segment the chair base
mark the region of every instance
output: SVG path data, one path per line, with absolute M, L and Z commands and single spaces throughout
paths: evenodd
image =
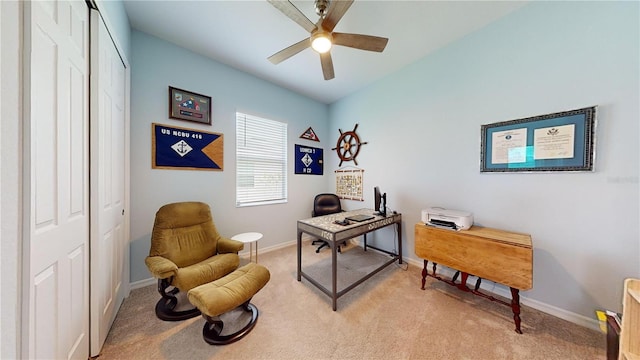
M 319 241 L 321 244 L 318 248 L 317 247 L 315 253 L 319 253 L 321 249 L 325 247 L 329 247 L 329 243 L 328 242 L 324 240 L 317 239 L 312 241 L 312 245 L 316 245 Z M 337 252 L 340 253 L 341 253 L 341 245 L 338 245 L 337 248 Z M 342 244 L 346 246 L 346 241 Z
M 176 304 L 172 304 L 172 300 L 167 300 L 163 298 L 157 302 L 155 309 L 156 316 L 160 319 L 164 321 L 180 321 L 196 317 L 202 314 L 200 310 L 196 308 L 179 311 L 174 311 Z
M 251 317 L 248 323 L 239 330 L 231 334 L 221 335 L 224 325 L 223 321 L 218 317 L 213 318 L 205 315 L 202 316 L 207 320 L 203 328 L 203 337 L 206 342 L 211 345 L 224 345 L 232 343 L 239 340 L 245 336 L 254 328 L 258 318 L 259 312 L 256 306 L 248 302 L 242 305 L 243 310 L 251 313 Z
M 158 279 L 158 291 L 162 297 L 157 303 L 155 309 L 156 316 L 160 319 L 166 321 L 181 321 L 199 316 L 201 313 L 199 309 L 195 308 L 178 311 L 174 310 L 178 303 L 178 298 L 175 296 L 180 292 L 179 289 L 174 287 L 170 289 L 170 279 Z

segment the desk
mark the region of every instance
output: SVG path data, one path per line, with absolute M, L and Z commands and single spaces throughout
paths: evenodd
M 353 222 L 346 226 L 334 224 L 335 220 L 341 220 L 349 216 L 358 215 L 372 215 L 375 211 L 371 209 L 361 209 L 352 211 L 333 214 L 297 221 L 297 280 L 301 281 L 302 276 L 326 294 L 332 298 L 333 311 L 337 310 L 337 299 L 384 268 L 397 260 L 402 264 L 401 214 L 390 214 L 385 217 L 377 215 L 372 219 L 361 222 Z M 391 259 L 387 261 L 379 267 L 339 292 L 337 290 L 337 248 L 339 243 L 364 234 L 364 251 L 368 247 L 392 255 Z M 331 262 L 332 290 L 328 289 L 302 271 L 302 236 L 303 232 L 325 240 L 329 243 L 332 258 Z M 397 226 L 398 240 L 398 255 L 366 244 L 366 234 L 381 228 L 393 225 Z
M 520 317 L 519 290 L 527 290 L 532 288 L 533 266 L 533 255 L 532 244 L 530 235 L 474 226 L 465 231 L 458 231 L 436 228 L 419 222 L 415 227 L 415 254 L 424 260 L 424 267 L 422 273 L 422 289 L 424 290 L 426 277 L 431 276 L 465 291 L 511 307 L 513 312 L 516 332 L 521 334 Z M 510 304 L 478 291 L 480 285 L 481 277 L 510 287 L 512 299 Z M 446 280 L 436 274 L 436 267 L 438 263 L 458 271 L 451 280 Z M 469 275 L 478 277 L 474 290 L 467 288 L 466 282 Z M 428 260 L 433 261 L 433 268 L 432 275 L 428 273 L 427 268 Z M 459 285 L 456 281 L 461 272 L 462 277 Z

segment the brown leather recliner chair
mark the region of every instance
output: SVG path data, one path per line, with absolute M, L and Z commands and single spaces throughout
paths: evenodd
M 179 321 L 200 315 L 200 311 L 196 308 L 179 311 L 175 310 L 178 304 L 178 299 L 176 295 L 180 292 L 186 293 L 193 288 L 219 279 L 237 269 L 239 265 L 239 259 L 238 252 L 243 249 L 244 243 L 220 236 L 216 229 L 211 215 L 210 208 L 207 204 L 199 202 L 181 202 L 164 205 L 157 211 L 151 239 L 151 246 L 149 255 L 145 260 L 148 269 L 158 281 L 158 291 L 162 297 L 156 305 L 155 311 L 158 318 L 168 321 Z

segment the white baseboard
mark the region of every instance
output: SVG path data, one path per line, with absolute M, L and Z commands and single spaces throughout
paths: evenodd
M 149 279 L 145 279 L 130 283 L 130 289 L 132 290 L 152 285 L 157 284 L 157 280 L 154 278 L 147 278 Z
M 591 318 L 550 305 L 534 299 L 530 299 L 521 295 L 520 300 L 521 304 L 528 306 L 535 309 L 578 325 L 595 330 L 600 331 L 599 321 L 595 317 Z M 484 292 L 493 293 L 502 297 L 509 299 L 511 298 L 511 293 L 507 287 L 487 280 L 479 286 Z M 264 254 L 297 244 L 297 240 L 293 240 L 264 248 L 260 248 L 259 252 Z M 136 289 L 151 285 L 156 284 L 158 280 L 150 278 L 130 283 L 130 289 Z M 445 267 L 440 267 L 437 271 L 443 276 L 452 277 L 456 271 Z M 403 261 L 420 268 L 423 267 L 423 260 L 408 258 L 410 259 L 403 258 Z M 239 253 L 240 257 L 248 259 L 250 251 L 246 250 Z M 358 240 L 353 239 L 352 242 L 360 245 Z

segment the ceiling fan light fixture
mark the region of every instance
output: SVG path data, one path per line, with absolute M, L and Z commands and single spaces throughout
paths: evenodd
M 312 35 L 311 42 L 311 47 L 317 52 L 322 54 L 327 52 L 331 49 L 332 45 L 332 39 L 330 34 L 326 32 L 318 32 Z

